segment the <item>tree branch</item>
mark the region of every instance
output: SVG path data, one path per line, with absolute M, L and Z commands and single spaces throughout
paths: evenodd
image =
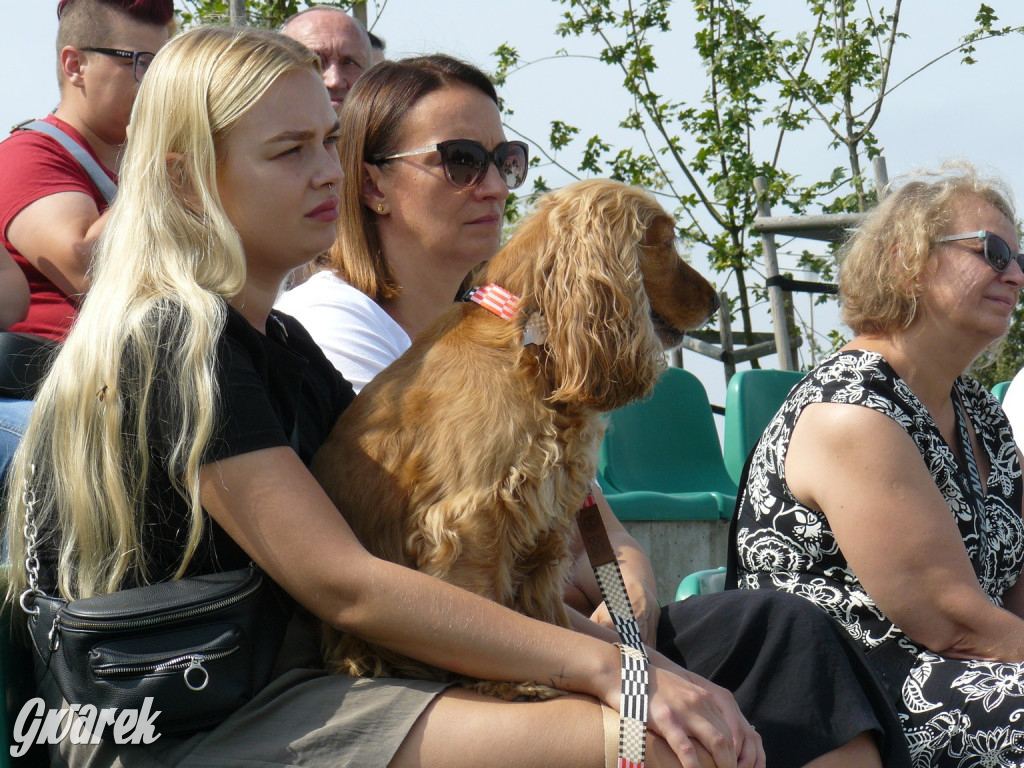
M 871 117 L 864 123 L 862 129 L 857 137 L 858 142 L 864 138 L 879 118 L 883 102 L 886 95 L 886 90 L 895 43 L 897 35 L 902 0 L 896 0 L 892 16 L 892 27 L 886 48 L 885 55 L 882 59 L 882 74 L 879 86 L 879 96 L 876 101 Z
M 1000 33 L 995 33 L 982 36 L 970 41 L 965 41 L 932 59 L 905 77 L 890 88 L 885 91 L 885 95 L 889 95 L 899 87 L 926 69 L 930 67 L 939 61 L 963 49 L 969 45 L 986 40 L 1004 36 L 1010 33 L 1015 33 L 1019 34 L 1024 33 L 1024 26 L 1018 26 Z
M 713 202 L 708 198 L 701 185 L 690 169 L 688 164 L 679 153 L 660 118 L 652 112 L 645 102 L 643 106 L 645 112 L 651 120 L 664 140 L 668 149 L 676 163 L 697 195 L 705 209 L 720 227 L 726 228 L 727 222 L 717 210 Z M 643 79 L 646 93 L 651 94 L 653 90 L 645 73 Z M 609 48 L 612 44 L 602 30 L 598 29 L 597 32 Z M 620 60 L 619 66 L 627 78 L 632 77 Z

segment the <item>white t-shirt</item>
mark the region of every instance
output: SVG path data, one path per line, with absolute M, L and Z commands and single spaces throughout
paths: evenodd
M 1002 403 L 1003 409 L 1009 421 L 1018 447 L 1024 452 L 1024 368 L 1015 375 L 1004 396 Z
M 405 352 L 412 345 L 409 336 L 376 302 L 329 271 L 315 273 L 305 282 L 278 297 L 275 308 L 299 320 L 335 367 L 353 386 L 357 393 L 378 373 Z

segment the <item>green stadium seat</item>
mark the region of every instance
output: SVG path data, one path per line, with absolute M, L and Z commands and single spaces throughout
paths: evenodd
M 676 601 L 683 600 L 690 596 L 707 594 L 724 591 L 726 568 L 722 567 L 695 571 L 681 580 L 675 596 Z
M 650 398 L 630 404 L 611 413 L 608 430 L 602 443 L 599 464 L 599 481 L 612 509 L 620 520 L 724 520 L 731 517 L 735 503 L 736 487 L 725 468 L 716 426 L 705 388 L 695 375 L 678 367 L 663 372 Z
M 736 373 L 730 380 L 726 394 L 723 460 L 734 483 L 739 483 L 743 467 L 749 453 L 794 386 L 804 377 L 804 373 L 796 371 L 753 369 Z

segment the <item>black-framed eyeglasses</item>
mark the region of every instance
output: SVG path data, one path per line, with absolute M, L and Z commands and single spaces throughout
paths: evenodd
M 490 151 L 477 141 L 465 139 L 454 139 L 396 154 L 374 157 L 372 162 L 379 165 L 391 160 L 437 151 L 441 154 L 442 166 L 449 181 L 458 187 L 473 187 L 481 183 L 485 177 L 490 163 L 494 164 L 507 187 L 511 190 L 520 187 L 526 179 L 528 168 L 528 146 L 520 141 L 503 142 Z
M 1009 266 L 1012 260 L 1016 262 L 1024 272 L 1024 256 L 1018 252 L 1014 252 L 1003 238 L 986 230 L 981 230 L 974 232 L 938 238 L 937 243 L 944 243 L 975 239 L 983 241 L 983 258 L 993 269 L 1000 273 L 1004 272 Z
M 133 68 L 133 76 L 136 82 L 140 82 L 148 69 L 154 58 L 155 54 L 151 52 L 141 51 L 133 51 L 100 47 L 83 47 L 78 49 L 87 52 L 92 52 L 127 60 L 131 60 Z

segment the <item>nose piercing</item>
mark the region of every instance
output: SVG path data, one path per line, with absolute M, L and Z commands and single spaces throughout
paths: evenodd
M 334 190 L 335 188 L 335 184 L 333 183 L 328 183 L 327 185 L 330 190 Z

